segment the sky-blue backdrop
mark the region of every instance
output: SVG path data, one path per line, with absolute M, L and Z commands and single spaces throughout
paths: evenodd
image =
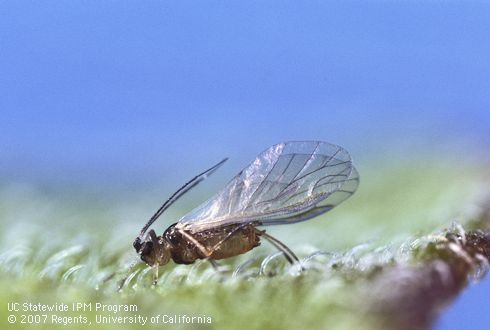
M 461 147 L 490 147 L 490 6 L 482 3 L 421 2 L 231 1 L 118 1 L 59 1 L 47 2 L 1 1 L 0 6 L 0 175 L 15 180 L 45 179 L 66 181 L 79 180 L 139 181 L 141 175 L 157 176 L 184 167 L 194 171 L 227 155 L 241 164 L 269 145 L 288 139 L 320 139 L 342 144 L 354 153 L 384 151 L 388 144 L 409 150 L 412 145 L 435 148 L 457 141 Z
M 372 153 L 378 158 L 394 148 L 415 155 L 414 149 L 449 151 L 447 145 L 456 145 L 462 158 L 472 149 L 489 150 L 490 144 L 490 5 L 483 2 L 416 1 L 376 2 L 278 1 L 55 1 L 49 2 L 1 1 L 0 7 L 0 176 L 5 180 L 19 181 L 40 180 L 67 182 L 130 182 L 160 176 L 170 179 L 177 169 L 186 169 L 179 180 L 227 155 L 237 159 L 234 167 L 241 166 L 259 151 L 276 142 L 292 139 L 320 139 L 342 144 L 359 157 Z M 450 317 L 464 318 L 457 308 L 442 321 L 441 326 L 453 324 Z

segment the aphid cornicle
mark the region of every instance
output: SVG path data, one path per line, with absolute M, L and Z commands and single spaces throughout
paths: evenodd
M 218 169 L 228 159 L 225 159 L 192 179 L 173 194 L 149 220 L 133 243 L 134 247 L 144 262 L 151 266 L 163 266 L 171 260 L 180 264 L 190 264 L 199 259 L 207 259 L 214 265 L 216 260 L 232 257 L 246 252 L 260 245 L 260 239 L 263 238 L 282 251 L 290 263 L 299 261 L 294 253 L 282 243 L 256 227 L 278 224 L 286 224 L 308 220 L 330 210 L 355 192 L 359 183 L 359 176 L 347 151 L 341 147 L 329 143 L 317 141 L 295 141 L 276 144 L 261 153 L 245 168 L 228 183 L 225 188 L 207 201 L 184 216 L 176 223 L 171 225 L 160 237 L 153 230 L 147 231 L 154 221 L 179 198 Z

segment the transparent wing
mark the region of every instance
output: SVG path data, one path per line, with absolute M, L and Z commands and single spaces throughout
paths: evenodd
M 359 177 L 346 150 L 338 146 L 324 142 L 314 141 L 288 142 L 275 145 L 258 155 L 256 159 L 229 182 L 225 188 L 210 199 L 180 219 L 177 225 L 192 232 L 196 232 L 216 227 L 238 223 L 252 222 L 264 225 L 291 223 L 306 220 L 328 211 L 354 193 L 358 185 Z

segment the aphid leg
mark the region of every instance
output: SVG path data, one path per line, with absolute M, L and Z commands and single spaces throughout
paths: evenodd
M 220 266 L 218 262 L 213 259 L 209 258 L 206 259 L 210 262 L 210 263 L 214 269 L 215 271 L 219 272 L 220 270 Z
M 153 266 L 154 270 L 154 272 L 153 285 L 156 286 L 158 281 L 159 269 L 159 265 L 157 264 Z
M 206 248 L 205 246 L 204 246 L 200 243 L 191 235 L 183 230 L 177 229 L 179 233 L 183 235 L 186 239 L 192 243 L 203 253 L 206 258 L 209 258 L 211 254 Z
M 157 261 L 153 266 L 154 270 L 154 272 L 153 285 L 156 286 L 158 281 L 159 265 Z M 157 247 L 158 245 L 158 239 L 156 234 L 154 230 L 153 229 L 148 232 L 148 233 L 153 243 L 154 247 Z
M 220 241 L 214 245 L 210 252 L 211 254 L 219 248 L 223 243 L 229 239 L 236 233 L 245 227 L 251 224 L 249 223 L 245 223 L 236 227 L 229 233 Z
M 257 234 L 264 237 L 266 239 L 274 246 L 279 250 L 282 251 L 285 257 L 288 261 L 290 263 L 293 265 L 298 264 L 300 265 L 300 262 L 297 256 L 283 243 L 277 239 L 263 231 L 256 229 Z M 302 266 L 301 269 L 302 271 Z
M 212 251 L 210 251 L 204 246 L 196 240 L 193 236 L 186 232 L 181 230 L 178 231 L 184 236 L 191 242 L 204 254 L 206 258 L 211 264 L 216 271 L 220 271 L 219 269 L 219 265 L 215 260 L 210 258 L 211 255 L 214 251 L 214 247 Z

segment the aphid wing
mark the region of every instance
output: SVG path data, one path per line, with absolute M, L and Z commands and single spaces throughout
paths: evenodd
M 339 189 L 351 175 L 352 165 L 349 154 L 342 148 L 317 141 L 316 147 L 312 150 L 303 144 L 299 150 L 295 148 L 289 152 L 285 150 L 266 179 L 248 202 L 247 211 L 252 213 L 265 215 L 272 212 L 274 218 L 291 214 L 309 207 L 328 197 L 331 193 Z
M 180 219 L 178 223 L 191 230 L 198 227 L 202 230 L 216 226 L 218 222 L 242 214 L 255 190 L 264 180 L 266 176 L 271 170 L 281 154 L 286 144 L 282 143 L 273 146 L 258 155 L 255 160 L 234 177 L 222 190 L 201 205 L 190 212 Z
M 290 142 L 274 145 L 262 153 L 247 167 L 243 170 L 220 192 L 202 205 L 185 216 L 178 223 L 192 231 L 198 231 L 217 226 L 245 222 L 254 222 L 265 224 L 294 222 L 308 219 L 314 216 L 327 211 L 352 194 L 357 189 L 357 184 L 349 183 L 351 177 L 353 182 L 358 182 L 357 171 L 353 176 L 353 166 L 349 155 L 346 150 L 338 146 L 323 142 L 314 141 Z M 325 205 L 323 203 L 327 198 L 332 201 Z M 351 185 L 346 189 L 340 189 L 343 185 Z M 336 200 L 337 195 L 345 198 Z M 347 194 L 340 191 L 346 190 Z M 338 194 L 333 195 L 337 190 Z
M 289 223 L 293 223 L 307 220 L 329 211 L 333 208 L 341 203 L 352 195 L 357 190 L 359 183 L 359 175 L 355 167 L 352 167 L 351 175 L 340 188 L 331 193 L 324 199 L 310 207 L 284 217 L 279 218 L 275 217 L 268 218 L 264 218 L 259 222 L 263 225 L 284 224 Z

